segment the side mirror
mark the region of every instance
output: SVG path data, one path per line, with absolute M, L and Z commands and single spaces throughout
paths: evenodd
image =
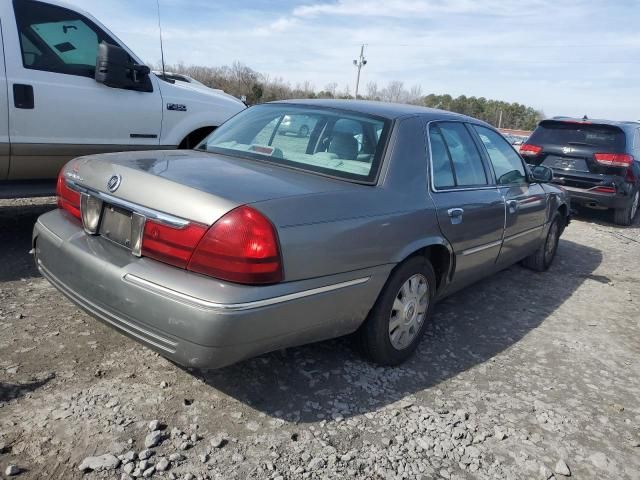
M 531 177 L 534 181 L 538 182 L 547 183 L 553 181 L 553 170 L 550 168 L 545 166 L 539 165 L 536 166 L 530 165 L 530 169 Z
M 149 77 L 150 71 L 149 67 L 145 65 L 139 65 L 132 62 L 130 56 L 125 50 L 118 46 L 107 43 L 103 41 L 99 45 L 96 63 L 95 80 L 109 87 L 147 92 L 153 92 L 153 87 Z

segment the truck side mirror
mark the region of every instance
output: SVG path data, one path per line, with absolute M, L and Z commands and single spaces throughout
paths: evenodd
M 552 181 L 554 177 L 552 169 L 548 167 L 540 165 L 535 166 L 530 164 L 530 169 L 531 177 L 534 181 L 543 183 L 547 183 Z
M 95 78 L 96 82 L 102 83 L 108 87 L 140 91 L 145 92 L 153 92 L 153 87 L 149 77 L 150 71 L 149 67 L 145 65 L 140 65 L 133 63 L 130 56 L 125 50 L 118 46 L 107 43 L 103 41 L 99 45 L 96 63 Z

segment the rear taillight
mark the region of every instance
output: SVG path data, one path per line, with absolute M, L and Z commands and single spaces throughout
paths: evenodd
M 193 253 L 200 240 L 207 231 L 207 227 L 203 225 L 193 223 L 181 228 L 174 227 L 167 225 L 149 219 L 145 222 L 141 251 L 142 255 L 181 268 L 186 268 Z
M 526 156 L 538 156 L 542 151 L 542 147 L 535 145 L 526 143 L 521 145 L 519 150 L 521 155 Z
M 206 233 L 198 245 L 188 265 L 188 270 L 228 281 L 247 284 L 264 284 L 280 282 L 283 278 L 281 257 L 275 228 L 268 219 L 255 209 L 247 206 L 241 206 L 228 213 L 218 220 Z
M 78 219 L 81 220 L 80 205 L 80 193 L 70 188 L 67 184 L 64 176 L 63 169 L 60 173 L 57 180 L 56 194 L 57 194 L 57 207 L 65 210 Z
M 598 186 L 593 189 L 593 191 L 601 193 L 616 193 L 616 191 L 615 187 L 609 186 Z
M 594 156 L 595 159 L 599 164 L 612 167 L 627 167 L 631 166 L 634 160 L 633 156 L 628 154 L 614 153 L 596 153 Z

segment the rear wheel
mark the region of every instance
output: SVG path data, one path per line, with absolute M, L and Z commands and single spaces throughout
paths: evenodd
M 535 253 L 523 260 L 522 264 L 526 267 L 536 271 L 542 272 L 548 270 L 554 259 L 556 254 L 560 236 L 562 232 L 562 222 L 563 220 L 560 214 L 556 213 L 549 227 L 547 235 L 542 245 L 537 249 Z
M 628 206 L 624 208 L 614 210 L 614 222 L 619 225 L 628 226 L 632 224 L 637 214 L 640 204 L 640 189 L 638 189 L 633 196 Z
M 412 355 L 425 331 L 425 327 L 431 316 L 436 288 L 436 279 L 434 271 L 430 263 L 422 257 L 415 257 L 406 261 L 393 272 L 365 322 L 358 333 L 358 339 L 364 355 L 378 364 L 391 366 L 400 364 Z

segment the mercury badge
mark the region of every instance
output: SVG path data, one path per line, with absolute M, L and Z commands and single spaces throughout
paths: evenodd
M 107 186 L 110 192 L 114 192 L 119 188 L 122 179 L 120 175 L 117 174 L 110 177 L 107 183 Z

